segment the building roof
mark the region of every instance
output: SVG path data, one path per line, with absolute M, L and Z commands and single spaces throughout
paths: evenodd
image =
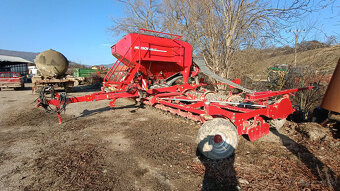
M 0 62 L 19 62 L 28 63 L 32 63 L 32 62 L 25 59 L 19 57 L 9 56 L 4 55 L 0 55 Z

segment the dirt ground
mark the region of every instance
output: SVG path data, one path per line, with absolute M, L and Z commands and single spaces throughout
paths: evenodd
M 255 142 L 251 142 L 242 137 L 235 155 L 226 160 L 214 161 L 206 159 L 196 152 L 196 146 L 195 139 L 200 125 L 177 117 L 149 107 L 141 108 L 136 106 L 132 100 L 124 99 L 118 100 L 116 109 L 108 107 L 109 101 L 69 104 L 66 113 L 62 115 L 63 123 L 58 125 L 56 114 L 47 114 L 42 108 L 35 108 L 34 101 L 38 95 L 33 95 L 29 89 L 19 91 L 0 91 L 0 190 L 339 190 L 340 160 L 340 142 L 329 130 L 323 127 L 327 135 L 320 140 L 310 140 L 300 131 L 296 131 L 300 125 L 288 121 L 280 131 L 272 130 L 270 134 Z M 84 95 L 92 92 L 78 88 L 79 92 L 71 93 L 70 96 Z

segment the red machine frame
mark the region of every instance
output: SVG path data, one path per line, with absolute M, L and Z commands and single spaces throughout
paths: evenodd
M 312 86 L 301 88 L 279 91 L 270 91 L 250 93 L 241 93 L 237 95 L 242 97 L 243 101 L 239 103 L 234 103 L 227 100 L 210 101 L 205 97 L 209 92 L 203 89 L 199 90 L 202 92 L 201 96 L 191 93 L 209 84 L 206 83 L 194 83 L 190 79 L 196 77 L 199 69 L 195 65 L 192 60 L 192 48 L 190 44 L 183 41 L 181 36 L 142 29 L 137 34 L 133 33 L 129 34 L 116 44 L 111 47 L 112 53 L 117 59 L 115 63 L 104 78 L 103 86 L 101 92 L 83 96 L 66 98 L 55 92 L 54 99 L 46 100 L 43 104 L 41 99 L 37 101 L 39 106 L 53 105 L 57 107 L 59 121 L 61 124 L 60 108 L 69 103 L 97 101 L 102 100 L 111 100 L 109 106 L 115 107 L 115 101 L 120 98 L 133 98 L 139 100 L 144 103 L 189 119 L 203 123 L 208 120 L 218 117 L 228 119 L 236 126 L 239 135 L 248 134 L 250 140 L 253 141 L 269 133 L 269 127 L 268 120 L 279 119 L 284 119 L 294 111 L 288 95 L 301 90 L 312 89 Z M 181 77 L 183 81 L 182 85 L 166 84 L 168 79 L 176 75 Z M 170 37 L 171 38 L 164 38 L 141 34 L 142 31 Z M 229 96 L 235 96 L 231 92 Z

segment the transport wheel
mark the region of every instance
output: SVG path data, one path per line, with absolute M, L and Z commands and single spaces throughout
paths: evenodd
M 197 138 L 198 149 L 202 154 L 208 158 L 213 159 L 223 159 L 228 157 L 232 155 L 238 144 L 238 134 L 235 125 L 228 120 L 223 118 L 215 118 L 206 122 L 205 122 L 199 130 Z
M 243 98 L 239 95 L 233 95 L 227 98 L 228 103 L 229 102 L 240 103 L 245 99 Z

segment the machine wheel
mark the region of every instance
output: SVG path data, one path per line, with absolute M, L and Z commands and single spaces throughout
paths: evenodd
M 280 129 L 285 123 L 287 121 L 285 117 L 284 119 L 273 119 L 269 121 L 269 123 L 271 127 L 275 127 L 276 129 Z
M 228 103 L 229 102 L 240 103 L 245 99 L 243 98 L 239 95 L 233 95 L 227 98 Z
M 213 159 L 223 159 L 228 157 L 232 155 L 238 144 L 238 134 L 235 125 L 228 120 L 223 118 L 215 118 L 206 122 L 205 122 L 199 130 L 197 138 L 198 149 L 202 154 L 208 158 Z

